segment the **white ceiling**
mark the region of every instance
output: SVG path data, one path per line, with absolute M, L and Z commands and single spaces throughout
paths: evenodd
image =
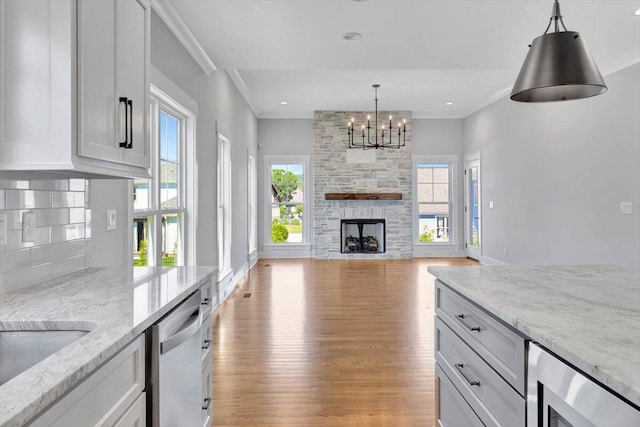
M 382 84 L 379 92 L 380 110 L 412 110 L 415 118 L 464 117 L 509 93 L 527 52 L 527 45 L 545 30 L 553 4 L 551 0 L 199 0 L 169 0 L 172 5 L 218 68 L 228 70 L 259 118 L 313 118 L 313 110 L 373 110 L 372 83 Z M 606 75 L 640 60 L 640 17 L 633 14 L 640 6 L 640 0 L 561 0 L 560 5 L 567 29 L 581 33 L 606 80 Z M 345 32 L 359 32 L 364 36 L 360 40 L 346 41 L 341 37 Z

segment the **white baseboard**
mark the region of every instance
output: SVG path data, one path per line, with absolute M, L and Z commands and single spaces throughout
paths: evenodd
M 413 246 L 413 258 L 419 258 L 442 257 L 453 257 L 457 258 L 466 257 L 465 251 L 451 246 L 443 248 L 433 247 L 417 246 Z
M 259 258 L 311 258 L 311 245 L 297 245 L 295 246 L 283 245 L 281 246 L 264 246 L 259 253 Z
M 489 266 L 505 266 L 510 264 L 488 257 L 484 256 L 483 256 L 481 256 L 479 261 L 482 265 Z
M 257 249 L 252 252 L 248 254 L 248 258 L 249 270 L 251 270 L 256 264 L 259 257 L 258 258 L 258 253 Z
M 239 268 L 235 274 L 230 274 L 225 277 L 224 282 L 218 282 L 218 296 L 219 304 L 225 301 L 228 297 L 236 288 L 250 269 L 248 263 L 245 263 Z

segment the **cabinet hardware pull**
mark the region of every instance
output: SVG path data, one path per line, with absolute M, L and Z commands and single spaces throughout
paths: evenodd
M 211 301 L 211 299 L 207 298 L 205 298 L 201 303 L 201 305 L 207 306 L 210 305 Z
M 124 103 L 125 111 L 124 110 L 125 125 L 125 129 L 124 127 L 125 133 L 125 140 L 121 142 L 119 142 L 119 146 L 123 148 L 128 148 L 129 142 L 128 137 L 129 139 L 129 134 L 128 132 L 129 128 L 129 124 L 128 122 L 129 118 L 127 108 L 128 110 L 128 103 L 129 101 L 127 97 L 119 97 L 119 102 L 120 104 Z
M 471 331 L 481 332 L 480 331 L 480 326 L 472 326 L 465 322 L 465 315 L 463 314 L 460 314 L 456 315 L 456 317 L 459 321 L 461 323 L 467 328 Z
M 204 345 L 202 347 L 203 350 L 207 350 L 211 346 L 211 342 L 213 341 L 209 340 L 205 340 L 203 341 Z
M 128 149 L 132 149 L 133 147 L 133 100 L 129 100 L 128 99 L 127 104 L 129 107 L 129 118 L 128 122 L 129 126 L 129 137 L 127 146 L 124 148 Z
M 470 386 L 480 386 L 480 382 L 477 380 L 472 380 L 468 377 L 467 376 L 463 370 L 464 368 L 464 364 L 460 363 L 461 364 L 455 364 L 455 367 L 463 378 L 465 379 Z
M 203 411 L 207 411 L 209 408 L 212 400 L 213 399 L 209 397 L 204 399 L 203 398 L 204 406 L 202 406 L 202 408 Z

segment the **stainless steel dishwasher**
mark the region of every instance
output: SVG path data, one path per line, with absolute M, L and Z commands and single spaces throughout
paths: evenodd
M 200 425 L 202 409 L 201 401 L 202 397 L 200 318 L 201 293 L 199 289 L 151 328 L 151 367 L 147 385 L 151 395 L 149 408 L 152 427 L 192 427 Z

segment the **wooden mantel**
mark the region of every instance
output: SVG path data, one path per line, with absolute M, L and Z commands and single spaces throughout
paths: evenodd
M 402 193 L 325 193 L 325 200 L 402 200 Z

